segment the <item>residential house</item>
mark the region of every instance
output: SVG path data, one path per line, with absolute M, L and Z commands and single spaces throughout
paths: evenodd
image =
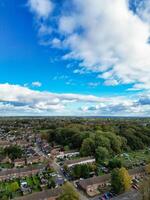
M 142 195 L 140 194 L 141 193 L 135 190 L 130 190 L 132 191 L 126 192 L 113 198 L 112 200 L 142 200 Z
M 86 179 L 82 180 L 80 180 L 78 184 L 79 184 L 79 187 L 85 191 L 89 196 L 94 196 L 98 194 L 99 194 L 99 190 L 100 188 L 103 189 L 107 186 L 110 185 L 111 174 L 106 174 L 108 175 L 99 176 Z M 141 177 L 145 175 L 145 167 L 139 167 L 129 170 L 129 173 L 132 178 L 139 177 Z
M 64 151 L 66 152 L 62 151 L 58 154 L 60 155 L 55 156 L 58 158 L 62 158 L 62 159 L 66 157 L 70 157 L 68 158 L 75 156 L 77 156 L 81 153 L 77 151 Z
M 55 200 L 59 197 L 62 192 L 62 189 L 60 187 L 52 189 L 39 192 L 33 193 L 32 194 L 17 198 L 16 200 L 30 200 L 28 199 L 37 200 Z
M 2 180 L 11 179 L 9 178 L 14 178 L 14 177 L 16 178 L 28 176 L 34 175 L 36 174 L 45 168 L 45 165 L 42 165 L 33 167 L 32 166 L 21 168 L 17 168 L 9 169 L 2 171 L 0 171 L 0 181 Z
M 132 178 L 132 179 L 141 177 L 145 175 L 146 171 L 145 170 L 145 166 L 140 166 L 142 167 L 137 167 L 129 170 L 129 173 Z
M 35 156 L 34 156 L 27 158 L 27 164 L 30 164 L 42 162 L 44 161 L 44 157 L 42 156 L 37 156 L 39 155 Z
M 25 165 L 25 158 L 20 158 L 22 159 L 15 159 L 14 162 L 14 166 L 17 167 L 21 167 Z
M 69 160 L 65 161 L 64 166 L 67 166 L 68 168 L 73 167 L 77 165 L 85 164 L 94 163 L 95 163 L 95 158 L 91 157 L 84 157 L 82 158 L 73 160 Z
M 82 180 L 78 181 L 80 182 L 78 183 L 80 188 L 84 190 L 89 196 L 94 196 L 98 194 L 99 194 L 99 193 L 98 189 L 101 188 L 105 188 L 110 182 L 111 175 L 110 174 L 106 174 L 108 175 L 98 176 Z
M 6 140 L 0 140 L 0 147 L 3 148 L 11 146 L 12 143 Z
M 0 163 L 11 163 L 11 159 L 7 156 L 6 157 L 4 156 L 0 156 Z

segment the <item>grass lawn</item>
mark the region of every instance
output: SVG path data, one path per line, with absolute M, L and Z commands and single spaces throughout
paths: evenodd
M 32 175 L 33 183 L 36 185 L 40 185 L 40 181 L 38 177 L 35 175 L 33 177 Z
M 148 150 L 144 149 L 146 150 L 141 150 L 127 153 L 128 155 L 128 157 L 122 156 L 117 156 L 123 163 L 124 165 L 130 168 L 131 167 L 136 166 L 140 163 L 142 162 L 149 163 L 150 163 L 150 150 Z
M 13 164 L 9 163 L 0 163 L 0 168 L 9 168 L 7 169 L 12 168 L 13 168 Z
M 34 185 L 32 177 L 26 177 L 27 184 L 32 188 Z

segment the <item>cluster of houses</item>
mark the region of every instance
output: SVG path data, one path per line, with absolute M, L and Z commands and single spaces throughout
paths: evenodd
M 108 187 L 109 185 L 110 187 L 111 174 L 105 174 L 107 175 L 99 176 L 98 176 L 82 180 L 81 179 L 78 183 L 78 185 L 88 196 L 92 196 L 91 197 L 99 194 L 99 191 L 104 189 Z M 146 174 L 145 167 L 139 167 L 129 170 L 129 173 L 133 180 L 136 176 L 136 178 L 142 177 Z
M 13 161 L 14 165 L 14 167 L 22 167 L 26 165 L 30 165 L 38 163 L 42 163 L 45 159 L 44 157 L 39 155 L 34 155 L 36 156 L 22 158 L 18 159 L 16 159 Z
M 38 136 L 36 136 L 36 141 L 35 139 L 36 144 L 42 153 L 49 156 L 51 155 L 51 151 L 52 149 L 50 145 L 46 140 L 42 139 Z
M 21 182 L 21 188 L 23 192 L 27 192 L 30 189 L 27 183 L 24 179 L 26 177 L 31 177 L 35 175 L 38 176 L 38 177 L 40 181 L 40 186 L 42 189 L 46 187 L 47 186 L 49 182 L 49 178 L 53 178 L 52 179 L 54 182 L 54 187 L 58 187 L 63 185 L 65 180 L 64 179 L 63 177 L 58 174 L 54 172 L 49 172 L 51 171 L 47 170 L 47 166 L 45 165 L 37 165 L 39 166 L 29 167 L 8 169 L 3 171 L 0 171 L 0 181 L 7 181 L 12 180 L 16 178 L 19 178 Z
M 28 199 L 37 200 L 55 200 L 59 197 L 62 192 L 62 191 L 61 187 L 56 188 L 52 189 L 39 192 L 33 193 L 29 195 L 17 198 L 16 200 L 30 200 Z
M 17 168 L 9 169 L 1 171 L 0 172 L 0 181 L 3 181 L 15 178 L 19 178 L 27 176 L 31 176 L 36 174 L 40 171 L 44 169 L 45 166 L 43 165 L 39 165 L 37 166 L 33 166 L 35 167 L 30 166 L 22 168 Z
M 14 160 L 13 161 L 9 158 L 7 156 L 5 157 L 1 155 L 0 158 L 0 164 L 7 163 L 12 163 L 14 167 L 21 167 L 35 163 L 39 163 L 44 162 L 48 154 L 50 157 L 51 148 L 49 144 L 44 140 L 41 140 L 40 136 L 37 134 L 38 135 L 33 134 L 33 133 L 30 129 L 25 132 L 22 129 L 23 133 L 21 134 L 16 134 L 16 132 L 15 130 L 7 132 L 3 129 L 1 127 L 0 132 L 0 148 L 4 148 L 3 149 L 7 147 L 16 145 L 20 147 L 23 150 L 24 154 L 22 157 Z M 36 150 L 36 147 L 38 147 L 39 151 Z

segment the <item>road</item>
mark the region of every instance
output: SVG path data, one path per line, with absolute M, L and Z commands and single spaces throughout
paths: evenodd
M 52 165 L 53 167 L 57 172 L 59 174 L 65 179 L 66 179 L 66 178 L 61 170 L 61 168 L 56 162 L 56 160 L 54 160 Z M 79 195 L 80 197 L 80 200 L 89 200 L 89 198 L 84 195 L 82 191 L 78 190 L 74 185 L 72 181 L 68 181 L 71 183 L 69 184 L 73 184 L 72 185 L 75 190 L 75 192 L 76 190 Z
M 49 157 L 43 153 L 40 149 L 36 143 L 36 145 L 34 149 L 37 154 L 46 158 L 47 159 L 49 159 Z
M 54 159 L 52 163 L 53 168 L 55 169 L 57 173 L 63 177 L 65 180 L 66 178 L 61 170 L 61 169 L 60 165 L 58 165 L 55 159 Z M 80 196 L 80 200 L 89 200 L 89 198 L 85 196 L 83 192 L 79 190 L 74 186 L 73 182 L 69 181 L 77 192 Z M 39 148 L 37 144 L 34 150 L 37 152 L 35 153 L 39 153 L 38 154 L 45 157 L 48 158 L 48 156 L 43 153 Z M 96 199 L 91 199 L 94 200 L 98 200 Z

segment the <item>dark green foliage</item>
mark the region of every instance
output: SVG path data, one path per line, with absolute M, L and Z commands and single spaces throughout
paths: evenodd
M 11 158 L 13 160 L 19 158 L 21 158 L 23 153 L 22 149 L 18 146 L 16 145 L 8 147 L 7 146 L 4 150 L 4 154 Z
M 117 168 L 113 170 L 111 174 L 111 186 L 113 191 L 117 194 L 122 193 L 129 190 L 131 187 L 131 177 L 129 175 L 128 171 L 124 168 L 117 169 Z
M 72 176 L 75 178 L 82 178 L 80 177 L 85 178 L 89 178 L 90 176 L 90 172 L 92 171 L 92 167 L 89 165 L 84 164 L 82 165 L 77 165 L 73 168 L 72 172 Z
M 109 153 L 107 149 L 104 147 L 99 146 L 96 150 L 96 159 L 98 163 L 102 163 L 109 157 Z
M 121 168 L 122 167 L 122 163 L 121 160 L 115 158 L 111 160 L 110 160 L 108 164 L 108 167 L 111 169 L 117 168 Z

